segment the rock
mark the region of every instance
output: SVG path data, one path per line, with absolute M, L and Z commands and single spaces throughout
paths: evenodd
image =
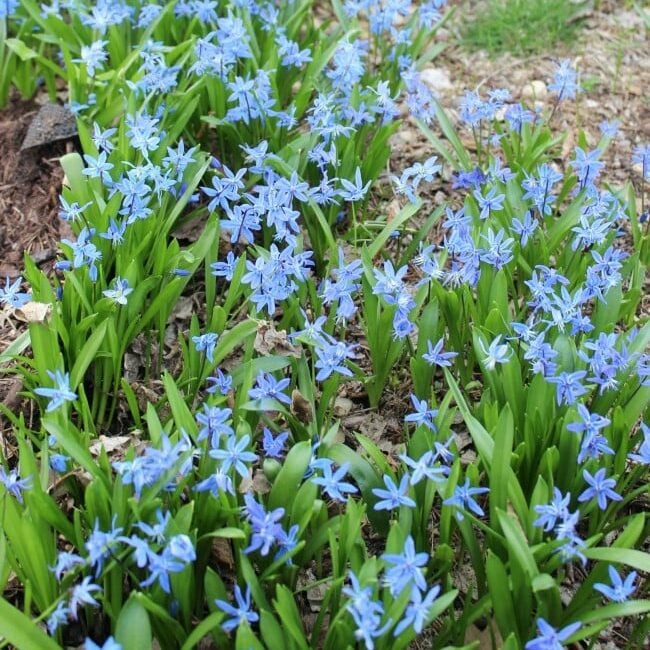
M 448 74 L 444 69 L 430 67 L 422 70 L 420 74 L 422 80 L 432 91 L 440 93 L 448 92 L 454 88 Z
M 58 104 L 51 103 L 47 103 L 42 106 L 29 125 L 25 138 L 21 147 L 22 150 L 61 140 L 67 140 L 77 135 L 76 118 L 74 114 L 67 108 Z
M 335 416 L 341 418 L 347 416 L 351 411 L 353 407 L 353 402 L 349 398 L 341 397 L 336 397 L 333 409 Z
M 540 80 L 534 80 L 526 84 L 522 89 L 522 97 L 526 99 L 531 99 L 541 101 L 546 99 L 548 95 L 548 91 L 545 83 Z

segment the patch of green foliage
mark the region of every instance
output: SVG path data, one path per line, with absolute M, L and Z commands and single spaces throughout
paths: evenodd
M 575 18 L 582 7 L 567 0 L 487 0 L 476 5 L 473 15 L 469 16 L 463 31 L 463 43 L 471 49 L 483 49 L 493 54 L 508 52 L 517 55 L 527 55 L 548 51 L 559 43 L 569 43 L 574 37 L 582 22 Z

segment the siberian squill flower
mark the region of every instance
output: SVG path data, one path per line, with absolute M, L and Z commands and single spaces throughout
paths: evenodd
M 622 603 L 629 599 L 636 589 L 634 582 L 637 576 L 637 572 L 633 571 L 623 580 L 617 570 L 610 564 L 608 570 L 611 584 L 607 585 L 602 583 L 595 583 L 593 587 L 611 601 Z
M 228 633 L 238 628 L 245 623 L 253 623 L 259 620 L 259 615 L 251 609 L 251 593 L 250 586 L 247 587 L 245 594 L 243 594 L 239 586 L 235 584 L 234 592 L 236 607 L 226 601 L 218 599 L 214 601 L 218 607 L 231 617 L 222 624 L 222 629 Z
M 35 394 L 51 399 L 46 409 L 48 413 L 57 409 L 67 401 L 73 401 L 77 399 L 77 394 L 70 389 L 70 378 L 69 373 L 64 373 L 58 369 L 53 372 L 47 371 L 48 376 L 55 382 L 56 387 L 40 387 L 33 390 Z
M 133 288 L 130 287 L 128 280 L 117 277 L 114 281 L 114 288 L 105 290 L 103 291 L 103 295 L 113 300 L 118 304 L 122 305 L 126 305 L 128 295 L 133 292 Z
M 31 488 L 32 486 L 32 477 L 30 476 L 23 479 L 19 478 L 18 470 L 14 468 L 8 474 L 2 465 L 0 465 L 0 484 L 2 484 L 7 493 L 11 494 L 21 504 L 23 504 L 23 497 L 22 492 Z
M 479 346 L 484 356 L 483 362 L 487 371 L 491 371 L 495 369 L 497 363 L 504 364 L 508 362 L 512 355 L 512 351 L 507 344 L 501 344 L 502 335 L 498 335 L 489 345 L 487 349 L 481 339 L 479 339 Z
M 542 618 L 537 618 L 537 626 L 539 633 L 538 637 L 527 642 L 525 646 L 525 650 L 563 650 L 564 646 L 563 642 L 570 638 L 581 626 L 581 622 L 573 623 L 559 630 L 553 627 Z

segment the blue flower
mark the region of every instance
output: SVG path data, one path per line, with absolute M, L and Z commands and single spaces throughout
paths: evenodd
M 226 474 L 233 465 L 237 473 L 243 478 L 248 476 L 249 470 L 245 463 L 251 463 L 258 459 L 254 453 L 245 450 L 248 446 L 250 442 L 250 437 L 247 433 L 238 441 L 233 435 L 228 439 L 225 450 L 221 449 L 214 449 L 209 452 L 210 457 L 217 459 L 222 461 L 222 471 Z
M 222 468 L 219 468 L 206 479 L 196 484 L 194 490 L 197 492 L 209 491 L 214 497 L 218 497 L 220 493 L 224 492 L 233 495 L 235 494 L 234 486 L 231 477 L 224 472 Z
M 526 213 L 522 221 L 516 218 L 513 218 L 511 226 L 511 230 L 520 237 L 520 242 L 522 247 L 525 247 L 528 241 L 538 227 L 538 221 L 532 216 L 532 212 L 529 209 Z
M 641 165 L 643 178 L 647 180 L 650 179 L 650 145 L 648 144 L 635 146 L 632 162 Z
M 417 461 L 406 455 L 400 455 L 399 457 L 402 461 L 406 465 L 413 470 L 410 476 L 410 484 L 415 485 L 425 478 L 435 482 L 440 482 L 444 481 L 449 472 L 449 468 L 435 464 L 438 454 L 430 450 L 424 453 Z
M 388 586 L 392 597 L 398 597 L 407 588 L 416 589 L 422 591 L 426 589 L 426 582 L 422 568 L 426 565 L 429 559 L 427 553 L 416 553 L 414 539 L 409 535 L 406 539 L 403 552 L 399 554 L 383 554 L 380 558 L 390 566 L 385 570 L 384 583 Z
M 473 194 L 478 203 L 480 210 L 479 218 L 483 220 L 487 219 L 493 211 L 503 211 L 503 203 L 505 199 L 505 194 L 497 194 L 497 188 L 492 186 L 484 196 L 479 190 L 475 190 Z
M 581 189 L 594 182 L 604 166 L 603 162 L 598 160 L 603 151 L 597 148 L 587 153 L 579 147 L 575 147 L 576 158 L 569 163 L 575 170 L 579 180 Z
M 74 62 L 80 62 L 85 64 L 87 69 L 87 73 L 89 77 L 94 77 L 96 70 L 102 70 L 109 54 L 103 49 L 108 43 L 108 41 L 98 40 L 93 42 L 89 45 L 82 45 L 80 55 L 80 59 L 73 59 Z
M 265 455 L 270 458 L 280 458 L 284 450 L 285 444 L 289 436 L 289 431 L 280 432 L 274 437 L 270 429 L 264 426 L 262 445 Z
M 559 630 L 553 627 L 542 618 L 537 618 L 537 627 L 539 632 L 539 636 L 527 642 L 525 646 L 525 650 L 562 650 L 564 647 L 563 642 L 570 638 L 583 624 L 579 622 L 573 623 Z
M 260 371 L 256 378 L 256 387 L 249 390 L 247 395 L 253 400 L 261 400 L 272 399 L 285 404 L 290 405 L 292 399 L 283 392 L 289 385 L 291 380 L 287 378 L 276 380 L 274 376 L 268 372 Z
M 486 240 L 488 246 L 484 249 L 479 249 L 480 260 L 489 264 L 498 270 L 510 262 L 513 258 L 512 247 L 515 239 L 511 238 L 504 239 L 506 233 L 502 228 L 495 234 L 492 229 L 488 229 L 487 235 L 481 235 L 481 238 Z
M 431 608 L 441 591 L 441 587 L 437 585 L 429 590 L 423 598 L 421 591 L 416 589 L 412 591 L 410 602 L 407 607 L 403 618 L 396 627 L 393 636 L 397 637 L 409 627 L 412 627 L 417 634 L 421 633 L 427 623 Z
M 130 286 L 128 280 L 117 277 L 114 281 L 114 288 L 105 290 L 103 291 L 103 295 L 113 300 L 118 304 L 123 305 L 127 305 L 127 296 L 134 291 Z
M 198 424 L 202 425 L 197 437 L 198 442 L 210 437 L 210 446 L 213 448 L 218 448 L 221 436 L 230 437 L 234 435 L 234 430 L 231 425 L 231 420 L 232 412 L 230 408 L 220 408 L 203 403 L 203 412 L 196 413 L 195 418 Z
M 61 625 L 67 625 L 70 613 L 68 605 L 64 602 L 59 602 L 54 611 L 52 612 L 47 620 L 47 627 L 49 634 L 53 636 Z
M 570 500 L 570 492 L 563 496 L 559 489 L 556 486 L 553 490 L 553 497 L 551 501 L 548 505 L 535 505 L 534 510 L 541 516 L 532 523 L 537 527 L 543 527 L 544 531 L 549 531 L 554 528 L 558 519 L 565 519 L 569 514 L 568 507 Z
M 502 335 L 498 335 L 489 345 L 487 349 L 482 339 L 479 339 L 479 346 L 484 356 L 483 363 L 487 371 L 491 371 L 495 369 L 497 363 L 504 364 L 510 360 L 512 353 L 512 351 L 507 344 L 501 344 Z
M 374 650 L 374 639 L 380 637 L 388 630 L 392 623 L 391 618 L 381 627 L 381 620 L 384 613 L 382 601 L 373 599 L 373 592 L 371 587 L 362 588 L 356 575 L 350 571 L 349 576 L 351 585 L 342 588 L 342 593 L 350 597 L 345 607 L 352 617 L 356 626 L 355 637 L 358 641 L 363 641 L 367 650 Z
M 112 168 L 113 170 L 113 164 L 107 162 L 107 155 L 105 151 L 101 151 L 97 159 L 84 153 L 84 158 L 88 166 L 82 170 L 83 174 L 91 178 L 100 178 L 105 185 L 110 186 L 112 183 L 112 179 L 109 173 Z
M 101 646 L 93 641 L 92 639 L 86 638 L 84 645 L 84 650 L 122 650 L 122 645 L 116 641 L 111 635 L 106 640 Z
M 411 400 L 417 412 L 407 414 L 404 419 L 405 422 L 411 422 L 417 425 L 426 425 L 434 434 L 437 430 L 434 420 L 438 413 L 437 409 L 430 409 L 426 400 L 420 400 L 413 394 L 411 394 Z
M 215 600 L 215 604 L 228 615 L 231 617 L 222 623 L 222 629 L 228 633 L 238 628 L 245 623 L 253 623 L 259 620 L 259 615 L 251 609 L 251 593 L 250 586 L 247 586 L 245 596 L 237 584 L 234 588 L 235 600 L 237 604 L 236 608 L 226 601 L 218 599 Z
M 355 493 L 359 491 L 355 486 L 342 480 L 349 470 L 349 463 L 345 463 L 338 468 L 335 472 L 332 472 L 332 462 L 327 459 L 320 459 L 327 462 L 322 463 L 318 461 L 317 467 L 322 471 L 323 477 L 314 477 L 310 480 L 315 484 L 321 486 L 328 496 L 337 501 L 346 502 L 346 493 Z
M 207 381 L 211 384 L 205 391 L 209 394 L 214 394 L 217 390 L 224 396 L 226 396 L 232 388 L 233 380 L 231 376 L 224 373 L 221 369 L 217 369 L 215 376 L 207 377 Z
M 366 183 L 364 187 L 361 175 L 361 169 L 357 167 L 355 175 L 355 182 L 351 182 L 344 178 L 340 178 L 343 189 L 339 190 L 339 194 L 345 201 L 354 202 L 363 199 L 370 186 L 370 182 Z
M 211 264 L 212 274 L 217 277 L 224 277 L 229 283 L 233 278 L 234 274 L 239 258 L 235 256 L 233 252 L 229 251 L 226 256 L 226 260 L 223 262 L 218 261 Z
M 22 281 L 22 277 L 18 277 L 11 285 L 9 279 L 7 276 L 4 289 L 0 286 L 0 304 L 7 304 L 14 309 L 18 309 L 31 300 L 31 295 L 27 293 L 18 292 Z
M 617 493 L 612 489 L 616 486 L 616 480 L 611 478 L 606 478 L 606 468 L 601 468 L 592 476 L 587 470 L 583 470 L 583 477 L 590 487 L 580 494 L 578 498 L 579 502 L 587 501 L 594 497 L 597 499 L 598 507 L 602 510 L 607 509 L 607 500 L 618 501 L 622 501 L 622 496 Z
M 95 575 L 98 576 L 102 573 L 104 562 L 111 556 L 112 548 L 120 542 L 119 536 L 123 529 L 120 527 L 116 527 L 116 515 L 112 522 L 111 529 L 105 532 L 99 529 L 99 520 L 96 520 L 92 531 L 84 545 L 88 555 L 88 561 L 91 566 L 95 568 Z
M 58 554 L 56 563 L 54 567 L 49 567 L 55 575 L 56 579 L 60 582 L 65 574 L 71 570 L 76 566 L 82 566 L 86 564 L 86 562 L 82 557 L 75 553 L 64 551 L 60 551 Z
M 248 554 L 259 549 L 261 556 L 267 556 L 272 545 L 276 543 L 281 543 L 285 535 L 281 525 L 277 522 L 284 516 L 284 508 L 277 508 L 267 513 L 263 506 L 255 500 L 251 494 L 247 493 L 244 496 L 245 505 L 244 510 L 251 525 L 251 538 L 250 545 L 243 551 Z
M 79 605 L 88 605 L 97 606 L 100 604 L 94 599 L 93 593 L 102 591 L 101 587 L 95 584 L 91 583 L 91 576 L 86 576 L 81 583 L 76 585 L 73 587 L 69 603 L 69 613 L 75 621 L 78 617 L 78 611 Z
M 433 347 L 431 340 L 427 341 L 427 353 L 422 354 L 422 357 L 428 364 L 443 367 L 449 367 L 452 365 L 451 360 L 455 358 L 458 354 L 457 352 L 443 352 L 444 341 L 444 337 L 441 337 Z
M 584 404 L 578 404 L 577 408 L 581 421 L 568 424 L 567 426 L 567 430 L 587 436 L 592 436 L 598 434 L 601 429 L 609 425 L 612 422 L 607 418 L 603 417 L 595 413 L 592 415 Z
M 174 555 L 168 546 L 160 553 L 149 553 L 148 560 L 149 577 L 140 583 L 140 587 L 146 587 L 152 585 L 157 581 L 164 592 L 168 594 L 171 592 L 170 573 L 177 573 L 181 571 L 185 568 L 186 562 L 181 560 Z
M 461 508 L 456 513 L 456 517 L 460 522 L 464 517 L 462 509 L 468 509 L 478 516 L 484 516 L 484 511 L 474 499 L 472 496 L 489 492 L 489 488 L 483 487 L 470 487 L 469 478 L 465 478 L 465 484 L 456 486 L 454 490 L 454 494 L 449 498 L 443 501 L 443 505 L 454 506 Z
M 637 588 L 634 583 L 637 576 L 636 571 L 633 571 L 623 580 L 614 566 L 609 565 L 608 569 L 611 585 L 607 585 L 602 583 L 595 583 L 594 588 L 610 600 L 621 603 L 627 601 Z
M 387 489 L 375 488 L 371 492 L 380 499 L 374 506 L 374 510 L 392 510 L 398 508 L 403 505 L 412 508 L 416 507 L 416 502 L 408 496 L 409 482 L 409 476 L 408 473 L 402 476 L 399 486 L 394 482 L 390 476 L 386 475 L 382 478 Z
M 341 375 L 351 377 L 353 373 L 344 365 L 347 358 L 351 359 L 355 357 L 354 351 L 357 345 L 351 345 L 343 341 L 338 341 L 327 335 L 323 334 L 316 342 L 315 352 L 317 358 L 314 365 L 318 372 L 316 375 L 316 381 L 324 381 L 329 378 L 334 371 Z
M 19 478 L 18 470 L 14 468 L 7 474 L 3 466 L 0 465 L 0 483 L 5 489 L 11 495 L 21 504 L 23 504 L 23 497 L 22 492 L 32 488 L 32 477 L 30 476 L 23 479 Z
M 556 398 L 558 406 L 564 403 L 571 405 L 576 402 L 578 397 L 588 392 L 588 389 L 580 381 L 586 377 L 586 371 L 577 371 L 570 373 L 565 371 L 554 377 L 547 377 L 546 381 L 556 384 Z
M 52 388 L 48 387 L 40 387 L 33 390 L 35 394 L 51 399 L 46 409 L 48 413 L 57 409 L 67 401 L 73 401 L 77 399 L 77 394 L 72 391 L 70 387 L 70 378 L 69 373 L 65 373 L 57 369 L 55 372 L 47 371 L 48 376 L 55 382 L 56 387 Z
M 574 99 L 577 92 L 581 90 L 577 82 L 577 73 L 575 69 L 571 67 L 571 63 L 569 59 L 564 59 L 559 63 L 555 72 L 553 82 L 548 86 L 549 90 L 557 94 L 559 102 L 565 99 Z
M 158 509 L 155 514 L 157 522 L 153 525 L 140 521 L 135 523 L 135 526 L 154 542 L 162 545 L 165 541 L 165 532 L 171 520 L 171 514 L 168 510 L 163 514 L 162 510 Z
M 202 335 L 193 336 L 192 340 L 198 353 L 204 351 L 207 359 L 211 364 L 213 361 L 213 357 L 218 337 L 216 333 L 209 332 Z

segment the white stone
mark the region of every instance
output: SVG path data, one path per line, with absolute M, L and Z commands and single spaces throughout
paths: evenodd
M 534 80 L 525 85 L 522 90 L 522 97 L 527 99 L 542 100 L 546 99 L 548 92 L 546 85 L 542 80 Z
M 432 91 L 442 93 L 449 91 L 453 89 L 453 85 L 448 74 L 444 69 L 429 67 L 422 70 L 420 74 L 422 80 Z

